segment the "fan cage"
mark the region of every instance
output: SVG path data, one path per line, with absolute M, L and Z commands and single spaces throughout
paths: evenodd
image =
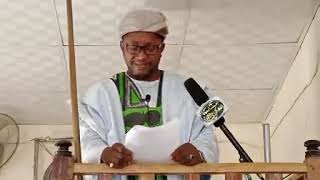
M 12 157 L 15 152 L 16 152 L 18 145 L 20 137 L 19 128 L 17 122 L 10 116 L 8 114 L 0 113 L 0 118 L 1 116 L 4 117 L 9 123 L 7 124 L 12 125 L 16 132 L 15 137 L 16 135 L 16 140 L 11 142 L 3 143 L 2 144 L 0 140 L 0 168 L 7 164 Z M 3 157 L 5 153 L 5 144 L 10 145 L 14 145 L 13 151 L 12 149 L 11 152 L 8 152 L 9 155 L 7 157 Z M 2 120 L 1 118 L 0 121 Z M 8 134 L 10 134 L 9 132 Z

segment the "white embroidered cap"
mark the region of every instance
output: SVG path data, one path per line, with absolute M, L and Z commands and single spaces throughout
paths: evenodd
M 120 37 L 121 38 L 125 35 L 131 32 L 143 31 L 144 32 L 152 32 L 160 35 L 165 38 L 167 38 L 166 37 L 168 33 L 168 27 L 166 23 L 166 18 L 164 14 L 160 11 L 155 9 L 135 9 L 130 11 L 121 19 L 121 20 L 119 24 L 118 29 Z

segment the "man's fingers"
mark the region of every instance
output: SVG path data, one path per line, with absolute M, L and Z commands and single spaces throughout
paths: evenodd
M 118 163 L 119 164 L 124 164 L 125 166 L 129 164 L 133 159 L 132 155 L 128 155 L 114 151 L 112 155 L 113 155 L 113 159 L 112 162 L 114 162 L 114 166 L 117 167 L 119 167 Z
M 133 158 L 133 153 L 122 144 L 120 143 L 114 143 L 109 149 L 109 150 L 108 154 L 105 155 L 106 159 L 105 164 L 106 164 L 110 167 L 115 168 L 122 168 L 129 165 L 132 162 Z
M 198 150 L 191 144 L 189 143 L 185 143 L 177 148 L 172 154 L 172 160 L 174 160 L 174 161 L 184 165 L 191 166 L 202 162 L 202 160 Z
M 120 160 L 119 163 L 115 164 L 113 164 L 113 168 L 123 168 L 129 165 L 131 163 L 123 160 Z
M 114 163 L 111 162 L 109 165 L 110 168 L 113 168 L 114 167 Z
M 113 162 L 109 163 L 109 167 L 113 168 L 117 168 L 117 169 L 126 167 L 127 166 L 132 162 L 129 162 L 122 159 L 120 160 L 114 160 L 117 162 Z
M 192 154 L 188 154 L 190 155 L 187 155 L 182 158 L 178 161 L 176 161 L 180 164 L 189 166 L 197 164 L 197 161 L 194 155 Z
M 124 156 L 122 153 L 114 150 L 111 151 L 113 152 L 111 152 L 113 157 L 117 158 L 118 159 L 122 159 Z
M 180 155 L 182 153 L 181 149 L 182 149 L 180 145 L 179 147 L 175 149 L 173 153 L 171 155 L 172 159 L 176 159 L 176 157 Z
M 124 148 L 123 154 L 124 152 L 124 154 L 132 156 L 132 151 L 131 151 L 125 147 Z
M 123 144 L 119 143 L 115 143 L 111 148 L 116 151 L 120 153 L 128 155 L 132 155 L 132 151 L 131 151 L 124 146 Z
M 119 163 L 119 159 L 115 158 L 116 157 L 111 157 L 109 161 L 105 162 L 105 165 L 106 163 L 109 167 L 113 168 L 116 168 L 117 167 Z
M 198 161 L 196 156 L 192 154 L 187 154 L 189 155 L 186 155 L 182 157 L 175 162 L 178 162 L 180 164 L 190 166 L 197 164 L 198 164 Z
M 184 148 L 187 146 L 184 144 L 180 146 L 171 154 L 172 159 L 176 161 L 179 161 L 189 154 L 191 153 L 187 150 L 189 149 Z
M 126 148 L 121 144 L 116 144 L 118 145 L 113 145 L 111 149 L 112 149 L 115 155 L 117 155 L 117 157 L 121 158 L 125 155 L 132 155 L 132 152 Z M 119 156 L 121 155 L 122 157 Z
M 111 146 L 112 149 L 121 153 L 124 152 L 125 146 L 122 144 L 120 143 L 116 143 Z
M 129 162 L 133 161 L 133 156 L 131 155 L 124 155 L 122 159 L 124 160 L 122 161 Z
M 191 166 L 199 163 L 197 156 L 193 154 L 189 154 L 187 158 L 191 161 L 188 161 L 186 165 Z
M 177 153 L 173 156 L 172 157 L 173 160 L 178 161 L 179 161 L 185 158 L 189 153 L 183 152 L 184 151 Z

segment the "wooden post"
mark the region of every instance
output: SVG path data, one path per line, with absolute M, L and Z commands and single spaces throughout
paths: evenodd
M 98 176 L 98 180 L 112 180 L 113 179 L 113 175 L 111 174 L 99 174 Z
M 61 140 L 56 143 L 56 147 L 57 145 L 59 148 L 54 158 L 52 165 L 52 171 L 50 176 L 50 180 L 73 180 L 74 175 L 73 170 L 73 159 L 72 154 L 69 150 L 69 146 L 70 146 L 73 144 L 69 141 L 65 140 Z
M 305 156 L 305 160 L 307 167 L 307 179 L 310 180 L 319 180 L 320 178 L 320 141 L 316 140 L 309 140 L 305 142 L 304 145 L 307 149 Z
M 240 173 L 225 173 L 225 180 L 242 180 L 242 174 Z
M 139 175 L 139 180 L 154 180 L 155 178 L 155 174 L 143 174 Z
M 295 174 L 289 177 L 290 179 L 288 180 L 307 180 L 306 174 Z
M 187 174 L 187 180 L 200 180 L 200 174 Z
M 283 178 L 282 174 L 278 173 L 266 173 L 266 180 L 282 180 Z

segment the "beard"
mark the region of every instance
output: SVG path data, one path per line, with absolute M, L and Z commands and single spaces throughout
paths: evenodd
M 138 70 L 128 69 L 127 74 L 131 77 L 137 80 L 147 81 L 151 81 L 158 80 L 160 77 L 160 71 L 157 66 L 156 68 L 154 68 L 147 70 L 140 70 L 142 71 Z

